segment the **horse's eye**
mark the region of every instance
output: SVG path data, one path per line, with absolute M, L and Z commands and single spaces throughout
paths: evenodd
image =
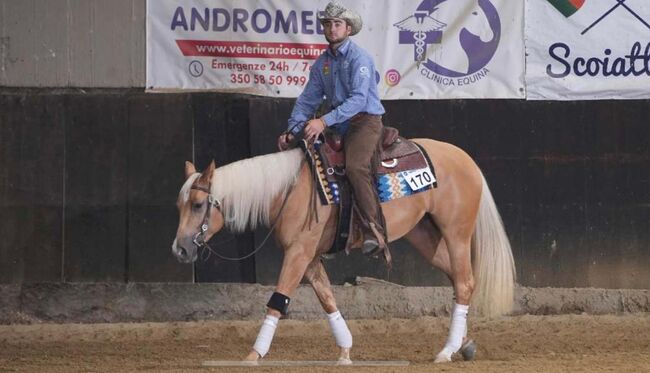
M 477 14 L 478 16 L 478 12 L 475 11 L 471 13 L 476 16 Z
M 192 208 L 195 210 L 200 210 L 202 208 L 203 204 L 203 202 L 196 202 L 192 204 Z

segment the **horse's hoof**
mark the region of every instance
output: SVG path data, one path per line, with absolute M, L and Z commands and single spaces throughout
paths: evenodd
M 459 352 L 460 352 L 465 361 L 471 361 L 474 359 L 476 351 L 476 343 L 472 340 L 471 339 L 464 343 Z
M 351 365 L 352 363 L 351 359 L 350 358 L 350 348 L 341 348 L 339 358 L 336 365 Z
M 260 358 L 260 355 L 255 351 L 251 351 L 242 361 L 248 364 L 249 363 L 252 365 L 257 365 Z
M 336 365 L 342 365 L 340 366 L 348 365 L 352 365 L 352 363 L 351 359 L 347 358 L 339 358 Z
M 439 363 L 447 363 L 452 361 L 451 358 L 451 356 L 444 351 L 441 351 L 436 357 L 434 361 L 434 363 L 438 364 Z

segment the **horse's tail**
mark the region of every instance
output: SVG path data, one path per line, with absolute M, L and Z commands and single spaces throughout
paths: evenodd
M 512 309 L 514 293 L 515 271 L 515 266 L 509 240 L 504 229 L 502 221 L 484 176 L 482 176 L 483 183 L 482 194 L 475 230 L 472 238 L 473 268 L 476 283 L 474 295 L 472 302 L 479 314 L 490 317 L 509 313 Z

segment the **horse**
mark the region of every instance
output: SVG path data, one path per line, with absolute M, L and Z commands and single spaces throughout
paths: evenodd
M 179 225 L 171 250 L 178 260 L 185 263 L 194 262 L 204 242 L 223 228 L 238 232 L 261 225 L 272 226 L 273 234 L 284 255 L 276 290 L 268 304 L 267 313 L 254 347 L 244 359 L 255 362 L 262 358 L 268 350 L 282 312 L 277 301 L 288 302 L 303 278 L 309 282 L 328 317 L 339 350 L 339 363 L 349 365 L 352 336 L 337 307 L 328 277 L 320 258 L 333 245 L 338 209 L 330 205 L 313 204 L 312 194 L 315 183 L 302 149 L 295 149 L 249 158 L 216 169 L 214 161 L 200 174 L 190 162 L 185 163 L 185 181 L 178 195 Z M 413 195 L 382 203 L 381 207 L 385 218 L 388 242 L 404 237 L 422 256 L 427 262 L 445 273 L 452 283 L 456 302 L 452 315 L 447 343 L 434 362 L 449 362 L 453 354 L 472 346 L 473 341 L 467 337 L 467 308 L 472 300 L 473 311 L 486 316 L 495 316 L 510 312 L 512 306 L 515 270 L 510 244 L 489 188 L 479 168 L 466 152 L 451 144 L 429 139 L 413 139 L 428 155 L 436 170 L 438 187 Z M 304 225 L 309 213 L 308 205 L 315 209 L 319 219 L 308 226 Z
M 478 0 L 455 0 L 451 1 L 447 0 L 438 1 L 434 1 L 435 5 L 431 16 L 447 25 L 442 32 L 441 43 L 433 45 L 429 50 L 429 56 L 432 61 L 445 68 L 460 73 L 465 74 L 469 73 L 470 63 L 468 53 L 462 48 L 461 41 L 461 32 L 468 32 L 479 37 L 482 42 L 490 42 L 495 36 L 485 13 L 478 3 Z

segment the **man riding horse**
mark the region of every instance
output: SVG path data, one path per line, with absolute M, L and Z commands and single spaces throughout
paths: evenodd
M 375 66 L 372 56 L 348 38 L 356 34 L 362 29 L 362 21 L 359 14 L 334 1 L 329 3 L 320 19 L 329 48 L 313 64 L 308 82 L 303 92 L 298 98 L 288 122 L 288 130 L 278 138 L 278 147 L 282 150 L 286 150 L 290 141 L 304 128 L 304 136 L 307 141 L 314 141 L 327 128 L 336 132 L 344 139 L 344 148 L 346 156 L 346 174 L 352 186 L 359 211 L 364 240 L 362 249 L 365 254 L 374 255 L 380 250 L 387 250 L 385 225 L 375 186 L 372 167 L 382 135 L 383 127 L 381 117 L 385 112 L 379 98 L 375 73 Z M 314 115 L 321 104 L 324 96 L 328 113 L 316 119 Z
M 380 116 L 385 112 L 378 98 L 373 59 L 348 38 L 361 30 L 361 20 L 358 15 L 336 3 L 329 3 L 321 19 L 330 48 L 314 63 L 306 89 L 297 100 L 289 122 L 289 130 L 280 136 L 277 144 L 283 151 L 302 128 L 308 141 L 313 141 L 328 127 L 344 136 L 347 159 L 346 171 L 361 209 L 365 233 L 364 245 L 366 253 L 404 236 L 428 263 L 443 271 L 452 283 L 455 296 L 447 342 L 435 358 L 435 362 L 451 362 L 453 354 L 460 352 L 468 360 L 473 358 L 476 345 L 467 335 L 467 317 L 471 299 L 478 313 L 492 316 L 504 314 L 512 309 L 514 286 L 516 272 L 510 244 L 495 203 L 481 170 L 466 152 L 451 144 L 424 138 L 411 140 L 418 153 L 432 160 L 444 181 L 435 188 L 424 189 L 405 198 L 391 199 L 379 206 L 371 169 L 383 128 Z M 266 315 L 254 345 L 245 359 L 254 362 L 266 357 L 281 316 L 287 314 L 291 298 L 303 278 L 310 283 L 326 313 L 336 344 L 340 349 L 339 364 L 351 364 L 352 335 L 337 305 L 327 273 L 321 259 L 335 241 L 338 210 L 331 204 L 312 204 L 316 183 L 301 149 L 293 149 L 235 162 L 217 169 L 214 162 L 200 174 L 191 162 L 186 162 L 186 180 L 178 197 L 179 225 L 172 249 L 175 256 L 184 263 L 196 261 L 198 250 L 209 248 L 207 241 L 224 227 L 237 232 L 263 224 L 271 227 L 284 256 L 275 291 L 267 304 Z M 307 230 L 299 223 L 308 219 L 312 206 L 322 218 Z M 330 111 L 318 118 L 310 119 L 325 96 Z

